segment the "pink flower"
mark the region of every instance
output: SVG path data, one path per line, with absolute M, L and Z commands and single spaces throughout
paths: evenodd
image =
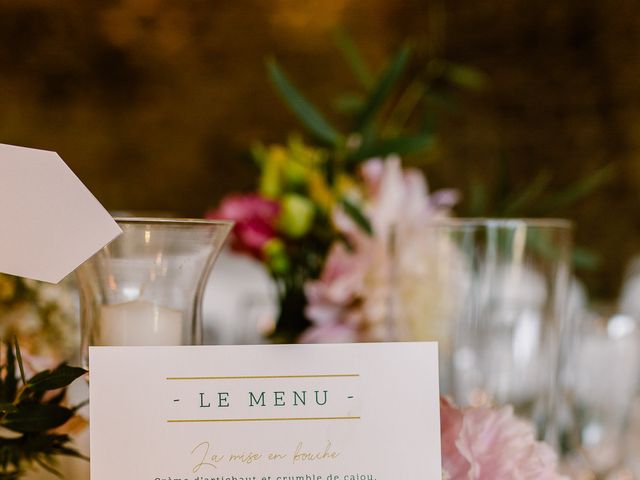
M 494 408 L 488 406 L 457 408 L 445 398 L 441 398 L 441 431 L 444 478 L 448 480 L 560 480 L 564 478 L 557 471 L 557 458 L 551 447 L 544 443 L 536 441 L 533 428 L 529 423 L 514 416 L 512 407 Z
M 205 218 L 214 219 L 228 219 L 236 222 L 233 232 L 232 247 L 237 251 L 246 253 L 258 259 L 263 259 L 263 247 L 276 236 L 276 227 L 278 216 L 280 212 L 280 206 L 278 202 L 254 194 L 246 195 L 232 195 L 225 198 L 217 209 L 207 213 Z
M 390 243 L 393 232 L 418 225 L 422 225 L 447 215 L 456 195 L 448 191 L 434 197 L 429 195 L 425 178 L 420 171 L 413 169 L 403 170 L 398 157 L 392 156 L 384 160 L 378 159 L 370 160 L 363 164 L 361 172 L 364 184 L 361 194 L 366 214 L 372 225 L 373 235 L 368 235 L 342 210 L 334 211 L 334 225 L 346 237 L 350 245 L 350 249 L 340 242 L 336 242 L 330 250 L 320 278 L 305 285 L 308 306 L 305 312 L 314 325 L 300 338 L 301 342 L 376 341 L 388 339 L 390 329 L 388 324 L 389 304 L 394 273 L 402 276 L 402 272 L 393 272 Z
M 386 262 L 372 263 L 373 251 L 379 245 L 366 235 L 355 230 L 350 237 L 354 247 L 351 251 L 342 243 L 334 243 L 328 255 L 320 279 L 305 283 L 305 292 L 308 303 L 305 313 L 315 324 L 306 331 L 299 340 L 304 343 L 372 341 L 378 340 L 385 335 L 379 330 L 384 327 L 384 323 L 387 292 L 384 282 L 372 282 L 377 267 L 382 267 Z M 363 304 L 364 293 L 368 293 L 367 302 Z M 382 302 L 374 301 L 382 295 Z M 374 288 L 373 283 L 382 288 Z M 384 308 L 376 308 L 380 304 Z

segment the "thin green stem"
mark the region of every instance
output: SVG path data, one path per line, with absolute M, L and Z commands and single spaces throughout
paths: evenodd
M 27 384 L 22 357 L 21 352 L 17 338 L 17 336 L 14 336 L 14 342 L 16 354 L 22 382 L 23 382 L 23 386 Z

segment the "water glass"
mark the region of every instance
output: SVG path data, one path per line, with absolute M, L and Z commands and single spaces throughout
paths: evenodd
M 569 221 L 540 219 L 450 219 L 422 228 L 411 228 L 396 232 L 395 244 L 396 274 L 391 318 L 396 338 L 412 340 L 437 340 L 440 344 L 441 391 L 462 405 L 485 403 L 514 405 L 517 413 L 530 419 L 537 425 L 540 436 L 555 443 L 558 434 L 555 413 L 559 369 L 563 359 L 563 343 L 569 324 L 566 313 L 572 226 Z

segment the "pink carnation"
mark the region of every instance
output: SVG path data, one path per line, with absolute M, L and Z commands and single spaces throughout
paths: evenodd
M 498 409 L 487 406 L 471 407 L 460 409 L 451 404 L 447 399 L 441 397 L 441 431 L 444 478 L 448 480 L 560 480 L 566 478 L 557 473 L 557 456 L 548 444 L 536 441 L 533 427 L 527 422 L 514 416 L 512 407 L 508 406 Z
M 276 236 L 276 227 L 278 216 L 280 212 L 280 206 L 278 202 L 254 194 L 246 195 L 232 195 L 225 198 L 217 209 L 207 213 L 206 218 L 213 219 L 226 219 L 235 221 L 232 240 L 232 248 L 237 251 L 246 253 L 258 259 L 262 259 L 264 246 Z

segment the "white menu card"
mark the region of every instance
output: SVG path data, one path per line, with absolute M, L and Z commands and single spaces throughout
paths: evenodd
M 91 478 L 95 480 L 129 479 L 148 480 L 441 480 L 441 467 L 437 346 L 433 343 L 382 343 L 374 344 L 223 346 L 181 347 L 92 347 L 90 351 L 90 384 Z

